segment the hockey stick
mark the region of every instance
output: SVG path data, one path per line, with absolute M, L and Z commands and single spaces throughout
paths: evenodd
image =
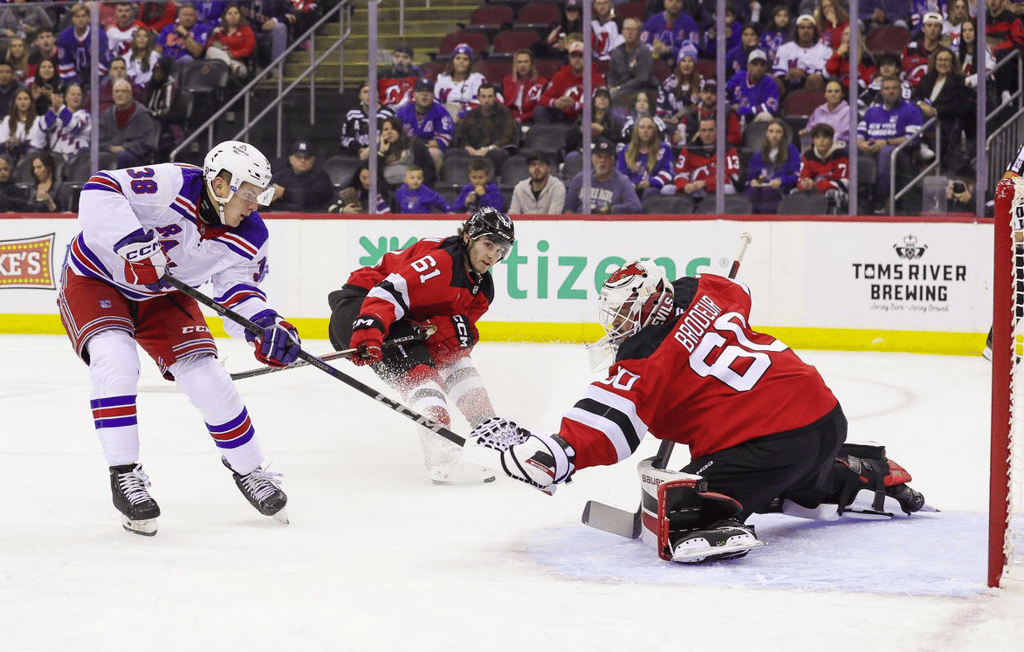
M 587 501 L 581 519 L 583 523 L 591 527 L 626 538 L 636 539 L 640 537 L 642 530 L 643 499 L 634 513 L 595 501 Z M 667 465 L 676 442 L 664 439 L 652 461 L 653 468 L 664 469 Z M 745 232 L 740 236 L 741 244 L 728 274 L 728 278 L 735 279 L 746 250 L 753 237 Z
M 230 374 L 231 380 L 237 380 L 260 376 L 290 369 L 307 366 L 311 363 L 299 361 L 283 367 L 264 367 Z M 432 334 L 436 327 L 429 327 L 427 333 L 418 333 L 389 340 L 384 342 L 384 347 L 389 347 L 416 341 L 421 341 Z M 356 347 L 317 356 L 320 360 L 326 362 L 345 357 L 356 352 Z
M 450 430 L 414 411 L 356 379 L 348 375 L 300 348 L 298 358 L 326 373 L 433 432 L 447 439 L 460 447 L 465 445 L 465 438 L 456 434 Z M 228 319 L 243 327 L 248 332 L 258 337 L 263 335 L 264 329 L 258 326 L 250 320 L 221 304 L 180 280 L 168 274 L 162 278 L 175 288 Z

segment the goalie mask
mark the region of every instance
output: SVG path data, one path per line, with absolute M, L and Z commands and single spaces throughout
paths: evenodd
M 262 206 L 269 206 L 273 198 L 274 191 L 271 184 L 272 174 L 271 167 L 266 157 L 254 146 L 238 141 L 225 141 L 212 149 L 205 158 L 203 174 L 210 199 L 218 204 L 218 211 L 222 222 L 224 218 L 224 207 L 234 194 L 238 192 L 243 182 L 248 182 L 257 188 L 256 192 L 244 197 L 248 201 L 253 201 Z M 219 197 L 213 192 L 212 181 L 223 171 L 230 173 L 229 193 L 226 198 Z
M 497 245 L 503 249 L 501 259 L 505 258 L 515 242 L 514 226 L 512 221 L 506 214 L 492 207 L 483 207 L 474 213 L 465 224 L 464 232 L 468 234 L 473 242 L 484 235 Z
M 665 322 L 673 310 L 674 288 L 662 269 L 651 260 L 635 260 L 626 263 L 609 277 L 602 287 L 598 300 L 599 321 L 606 332 L 606 336 L 588 347 L 595 370 L 610 355 L 615 353 L 622 341 L 647 326 Z

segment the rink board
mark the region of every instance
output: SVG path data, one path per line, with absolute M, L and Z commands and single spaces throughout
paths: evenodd
M 726 274 L 745 231 L 753 236 L 738 278 L 749 285 L 755 299 L 751 322 L 800 347 L 857 350 L 871 349 L 947 353 L 976 353 L 991 322 L 992 222 L 952 217 L 860 219 L 808 216 L 641 216 L 568 219 L 564 216 L 516 217 L 517 241 L 511 255 L 494 269 L 496 300 L 480 326 L 483 337 L 490 340 L 589 341 L 598 337 L 594 300 L 605 277 L 627 258 L 653 257 L 672 277 L 697 273 Z M 300 326 L 308 337 L 326 337 L 327 293 L 341 286 L 353 268 L 376 264 L 386 252 L 405 247 L 420 236 L 443 237 L 458 228 L 451 216 L 343 216 L 270 214 L 267 221 L 270 232 L 269 274 L 264 286 L 272 304 Z M 64 251 L 79 227 L 72 216 L 24 216 L 0 215 L 0 332 L 61 332 L 55 303 Z

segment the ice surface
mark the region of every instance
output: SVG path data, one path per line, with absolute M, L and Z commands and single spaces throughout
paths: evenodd
M 413 424 L 314 368 L 293 370 L 238 382 L 273 470 L 284 473 L 291 526 L 261 516 L 240 496 L 191 404 L 146 361 L 138 398 L 143 460 L 163 512 L 153 539 L 125 533 L 111 504 L 106 469 L 90 420 L 88 374 L 63 337 L 2 335 L 0 375 L 4 516 L 0 531 L 0 651 L 88 651 L 134 647 L 144 650 L 567 650 L 626 652 L 637 650 L 950 650 L 1024 650 L 1024 595 L 985 588 L 990 365 L 981 358 L 805 351 L 802 356 L 819 368 L 844 405 L 853 439 L 879 441 L 914 477 L 913 485 L 943 511 L 890 522 L 818 523 L 775 515 L 753 519 L 767 545 L 734 562 L 695 567 L 662 562 L 645 546 L 585 527 L 578 522 L 586 499 L 594 499 L 633 510 L 640 495 L 633 462 L 584 471 L 552 498 L 508 479 L 477 487 L 435 487 L 428 482 Z M 482 343 L 474 356 L 500 413 L 534 429 L 553 429 L 592 377 L 583 347 Z M 229 371 L 257 366 L 244 344 L 219 341 Z M 342 370 L 379 387 L 371 373 L 340 361 Z M 635 460 L 654 454 L 657 442 L 645 440 Z M 306 342 L 308 351 L 328 351 L 326 342 Z M 467 426 L 457 419 L 452 429 L 465 434 Z

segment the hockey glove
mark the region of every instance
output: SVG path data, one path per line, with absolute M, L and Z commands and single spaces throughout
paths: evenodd
M 254 355 L 258 361 L 272 367 L 284 367 L 295 362 L 301 349 L 301 343 L 297 330 L 288 322 L 272 311 L 268 311 L 254 318 L 253 322 L 264 329 L 262 335 L 257 337 L 247 333 L 247 339 L 254 343 L 255 349 Z
M 445 354 L 455 353 L 463 349 L 472 348 L 479 340 L 479 334 L 474 324 L 464 315 L 455 315 L 450 317 L 442 316 L 422 321 L 425 327 L 435 326 L 437 331 L 427 339 L 426 344 L 429 352 L 433 355 L 438 353 Z
M 160 281 L 164 274 L 168 261 L 154 231 L 144 231 L 141 227 L 127 236 L 114 245 L 114 251 L 125 260 L 125 277 L 127 282 L 134 285 L 143 285 L 160 287 Z
M 559 483 L 568 482 L 575 468 L 575 451 L 566 441 L 556 434 L 534 434 L 520 427 L 513 422 L 499 417 L 492 417 L 481 424 L 471 432 L 465 451 L 465 459 L 486 466 L 499 467 L 510 477 L 533 486 L 550 495 L 554 493 Z
M 350 340 L 350 348 L 358 349 L 348 358 L 356 365 L 372 365 L 380 362 L 383 356 L 383 347 L 384 325 L 380 320 L 372 316 L 363 315 L 358 317 L 353 323 L 353 330 Z

